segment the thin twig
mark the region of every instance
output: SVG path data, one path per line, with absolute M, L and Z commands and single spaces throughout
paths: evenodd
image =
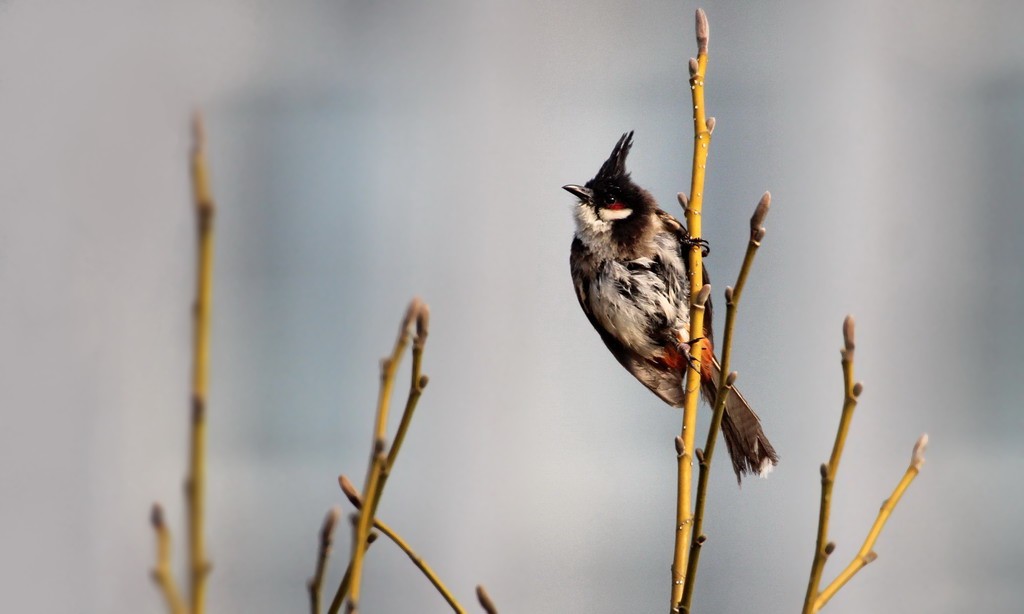
M 336 506 L 330 509 L 324 519 L 319 534 L 317 561 L 314 574 L 309 580 L 307 584 L 310 597 L 311 614 L 321 614 L 322 585 L 333 540 L 333 533 L 341 514 L 340 508 Z
M 903 494 L 919 473 L 924 461 L 924 452 L 929 438 L 925 433 L 917 441 L 914 447 L 910 464 L 889 498 L 884 501 L 874 522 L 861 548 L 853 560 L 817 597 L 814 601 L 812 612 L 817 612 L 862 568 L 875 560 L 877 556 L 873 548 L 885 525 Z
M 674 554 L 673 558 L 670 612 L 678 612 L 683 595 L 688 563 L 687 555 L 693 534 L 692 488 L 693 454 L 694 449 L 700 376 L 699 370 L 692 365 L 687 371 L 683 407 L 682 446 L 677 446 L 679 479 L 678 483 Z M 705 173 L 711 133 L 704 102 L 704 81 L 706 73 L 709 30 L 707 16 L 701 8 L 696 11 L 696 35 L 699 55 L 689 63 L 695 133 L 690 195 L 687 207 L 685 196 L 679 198 L 685 209 L 687 228 L 691 239 L 701 239 L 701 219 Z M 691 295 L 689 339 L 694 340 L 690 351 L 697 356 L 702 356 L 705 346 L 703 329 L 704 309 L 703 302 L 699 303 L 704 285 L 701 247 L 695 242 L 690 251 L 688 263 L 690 278 Z
M 347 588 L 346 613 L 352 614 L 358 611 L 358 607 L 361 585 L 361 578 L 366 549 L 366 545 L 373 519 L 368 510 L 361 510 L 357 517 L 354 528 L 351 558 L 346 576 L 349 581 Z M 378 440 L 373 457 L 370 461 L 369 475 L 365 489 L 369 498 L 373 498 L 378 489 L 385 464 L 382 442 Z M 334 610 L 329 613 L 334 614 Z
M 855 343 L 855 327 L 853 317 L 848 315 L 843 324 L 844 347 L 841 352 L 844 381 L 844 402 L 839 426 L 829 462 L 821 465 L 821 494 L 818 529 L 815 551 L 803 610 L 803 614 L 810 614 L 815 611 L 813 607 L 817 597 L 825 562 L 835 547 L 828 540 L 828 530 L 832 490 L 852 418 L 863 385 L 855 383 L 853 370 Z
M 458 614 L 465 614 L 465 610 L 458 602 L 452 593 L 441 581 L 434 571 L 397 533 L 381 520 L 374 518 L 374 525 L 378 530 L 394 542 L 412 561 L 417 568 L 424 574 L 453 610 Z
M 385 469 L 379 491 L 383 490 L 384 484 L 389 476 L 399 453 L 419 400 L 429 381 L 428 377 L 422 374 L 422 357 L 429 331 L 429 307 L 415 298 L 413 303 L 416 307 L 415 319 L 416 331 L 413 339 L 411 376 L 408 396 L 394 440 L 388 452 L 385 465 Z M 375 501 L 374 514 L 380 499 L 378 491 L 378 497 Z
M 464 614 L 465 610 L 458 602 L 453 594 L 421 556 L 412 549 L 407 542 L 388 525 L 375 516 L 373 520 L 373 526 L 390 539 L 405 553 L 427 578 L 457 614 Z M 360 496 L 346 476 L 342 475 L 339 478 L 339 485 L 348 499 L 356 509 L 362 509 L 362 501 Z
M 693 530 L 695 537 L 691 544 L 680 612 L 689 613 L 695 584 L 701 549 L 706 537 L 702 532 L 710 469 L 714 455 L 728 395 L 732 393 L 737 373 L 728 371 L 731 363 L 732 345 L 737 307 L 755 256 L 766 233 L 763 223 L 769 209 L 771 200 L 770 193 L 765 192 L 758 203 L 750 222 L 750 234 L 746 251 L 734 289 L 727 287 L 725 292 L 726 306 L 725 328 L 722 351 L 721 373 L 705 446 L 698 456 L 699 466 L 698 484 L 696 497 Z
M 208 390 L 213 258 L 213 223 L 215 207 L 210 188 L 205 151 L 205 138 L 201 115 L 195 114 L 193 122 L 193 146 L 191 154 L 191 165 L 194 201 L 198 231 L 197 252 L 196 299 L 194 305 L 194 322 L 191 425 L 190 432 L 190 462 L 185 484 L 187 515 L 189 573 L 189 600 L 191 604 L 191 614 L 202 614 L 205 606 L 206 582 L 211 566 L 206 554 L 204 529 L 205 519 L 206 403 Z
M 688 558 L 686 575 L 683 590 L 683 595 L 679 607 L 679 612 L 689 614 L 695 585 L 700 554 L 707 537 L 702 531 L 707 487 L 709 478 L 711 461 L 715 446 L 715 440 L 712 436 L 712 431 L 716 436 L 720 427 L 726 399 L 731 391 L 737 374 L 732 371 L 727 382 L 720 387 L 716 396 L 712 421 L 705 449 L 696 449 L 696 455 L 699 466 L 698 483 L 695 507 L 693 530 L 694 538 L 691 543 Z
M 339 589 L 336 593 L 329 607 L 328 612 L 339 611 L 342 604 L 347 593 L 347 589 L 351 580 L 351 559 L 343 575 Z M 379 538 L 379 533 L 371 532 L 368 537 L 365 550 L 369 550 L 370 546 Z M 355 527 L 358 520 L 358 515 L 353 515 L 351 519 L 352 526 Z
M 186 614 L 186 606 L 175 581 L 171 569 L 171 536 L 164 519 L 164 512 L 159 503 L 153 503 L 150 520 L 156 535 L 157 550 L 156 563 L 151 573 L 153 579 L 163 594 L 170 614 Z
M 345 581 L 341 582 L 328 614 L 337 614 L 341 601 L 347 597 L 346 611 L 350 613 L 357 611 L 360 594 L 365 547 L 376 508 L 379 502 L 389 469 L 388 457 L 385 453 L 387 421 L 396 372 L 403 354 L 410 341 L 414 324 L 417 329 L 417 341 L 426 339 L 427 316 L 422 314 L 426 306 L 418 299 L 413 299 L 406 311 L 391 355 L 381 363 L 381 380 L 371 453 L 364 490 L 364 498 L 368 503 L 359 515 L 355 530 L 349 569 Z M 407 412 L 415 408 L 415 402 L 407 403 Z M 422 352 L 422 341 L 419 348 Z M 414 370 L 420 366 L 414 365 Z

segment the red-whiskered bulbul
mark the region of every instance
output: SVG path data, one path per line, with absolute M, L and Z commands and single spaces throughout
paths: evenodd
M 674 408 L 683 406 L 683 376 L 691 359 L 699 363 L 702 394 L 711 404 L 717 391 L 721 369 L 712 347 L 712 311 L 710 298 L 705 305 L 703 355 L 690 358 L 689 317 L 691 288 L 688 273 L 688 252 L 694 244 L 685 226 L 660 208 L 651 194 L 633 182 L 624 165 L 632 145 L 632 131 L 621 137 L 595 177 L 582 186 L 569 184 L 563 187 L 579 199 L 574 210 L 576 230 L 571 249 L 570 266 L 576 294 L 583 311 L 617 360 L 645 386 Z M 763 431 L 758 417 L 738 390 L 732 390 L 726 401 L 722 430 L 737 478 L 747 473 L 767 474 L 779 459 Z M 704 284 L 710 280 L 703 270 Z

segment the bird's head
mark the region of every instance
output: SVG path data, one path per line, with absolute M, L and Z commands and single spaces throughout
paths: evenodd
M 632 146 L 633 131 L 621 135 L 608 159 L 604 162 L 595 177 L 582 186 L 571 184 L 562 187 L 579 199 L 574 213 L 580 235 L 601 235 L 646 222 L 650 213 L 657 208 L 656 202 L 648 192 L 634 183 L 626 169 L 626 159 Z

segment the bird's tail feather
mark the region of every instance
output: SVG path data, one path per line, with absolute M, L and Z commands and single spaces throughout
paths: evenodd
M 722 431 L 731 460 L 739 482 L 744 474 L 757 474 L 764 476 L 778 463 L 779 457 L 763 431 L 759 418 L 739 391 L 734 388 L 726 400 L 722 424 Z M 713 405 L 721 372 L 721 367 L 717 358 L 711 357 L 709 378 L 702 378 L 702 391 L 709 404 Z

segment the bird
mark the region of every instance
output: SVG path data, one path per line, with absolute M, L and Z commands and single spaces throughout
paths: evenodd
M 635 184 L 625 164 L 633 144 L 633 131 L 623 134 L 595 176 L 583 186 L 571 184 L 562 187 L 578 199 L 573 208 L 575 231 L 570 254 L 570 270 L 575 292 L 582 310 L 611 353 L 625 369 L 668 405 L 682 408 L 684 374 L 691 363 L 700 371 L 702 395 L 710 405 L 717 392 L 722 367 L 713 352 L 712 309 L 710 299 L 706 302 L 701 356 L 690 355 L 690 305 L 691 291 L 687 253 L 696 244 L 707 250 L 706 241 L 691 239 L 685 225 L 660 208 L 651 193 Z M 765 475 L 779 462 L 777 453 L 762 429 L 761 421 L 738 389 L 727 396 L 721 428 L 738 482 L 747 474 Z M 703 283 L 709 283 L 708 274 L 703 270 Z

